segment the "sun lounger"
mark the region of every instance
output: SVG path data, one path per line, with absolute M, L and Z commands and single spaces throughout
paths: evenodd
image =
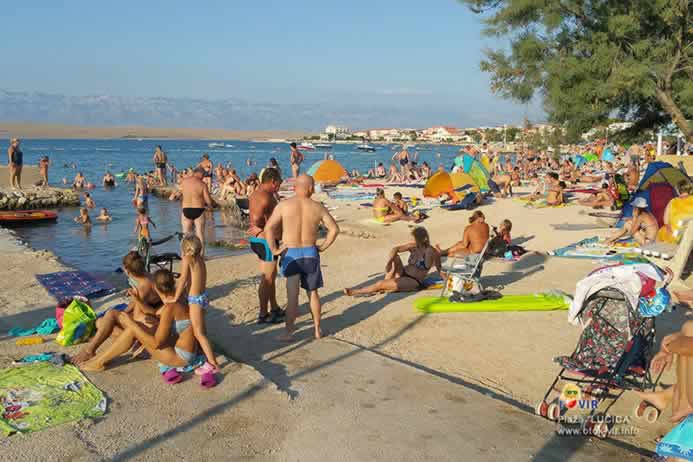
M 659 243 L 649 244 L 635 250 L 643 255 L 659 266 L 668 267 L 673 271 L 674 277 L 671 284 L 683 285 L 682 276 L 686 268 L 687 263 L 693 247 L 693 220 L 688 220 L 684 226 L 681 239 L 678 245 L 673 244 Z

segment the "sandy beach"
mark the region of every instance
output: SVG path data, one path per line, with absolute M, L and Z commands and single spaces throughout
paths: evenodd
M 306 133 L 286 130 L 247 131 L 222 129 L 172 128 L 158 128 L 135 126 L 119 126 L 97 127 L 51 124 L 25 123 L 10 123 L 0 122 L 0 137 L 11 138 L 50 139 L 115 139 L 126 138 L 135 139 L 190 139 L 213 140 L 260 140 L 283 139 L 297 139 L 303 137 Z
M 471 460 L 638 460 L 654 448 L 654 438 L 670 429 L 666 413 L 654 426 L 633 420 L 637 435 L 616 436 L 606 441 L 558 438 L 551 423 L 533 415 L 533 410 L 558 370 L 551 358 L 573 351 L 580 331 L 568 324 L 566 312 L 529 312 L 422 314 L 412 308 L 416 298 L 438 292 L 381 295 L 365 298 L 345 297 L 341 289 L 381 277 L 387 252 L 394 245 L 408 241 L 411 228 L 403 222 L 387 226 L 370 224 L 371 210 L 350 202 L 327 200 L 344 232 L 323 256 L 323 327 L 329 336 L 318 342 L 311 340 L 310 319 L 303 295 L 296 342 L 288 345 L 278 340 L 284 325 L 257 325 L 256 257 L 251 254 L 211 259 L 208 264 L 208 288 L 212 305 L 206 322 L 218 353 L 224 356 L 221 385 L 202 395 L 192 379 L 172 389 L 161 382 L 151 360 L 120 364 L 100 374 L 87 374 L 110 397 L 109 411 L 105 418 L 65 425 L 26 437 L 12 437 L 5 442 L 5 453 L 20 461 L 22 453 L 44 458 L 55 441 L 69 441 L 74 455 L 83 460 L 164 460 L 174 449 L 186 461 L 200 457 L 190 445 L 204 435 L 213 442 L 201 450 L 206 457 L 252 456 L 264 460 L 328 460 L 334 452 L 352 455 L 345 460 L 459 460 L 458 454 L 468 454 Z M 492 225 L 507 217 L 514 222 L 513 237 L 535 253 L 516 262 L 488 261 L 483 270 L 484 285 L 501 288 L 503 294 L 526 294 L 556 288 L 572 294 L 576 282 L 597 266 L 591 260 L 568 260 L 545 256 L 543 252 L 593 235 L 604 236 L 612 231 L 596 224 L 594 218 L 578 214 L 580 207 L 532 210 L 513 200 L 498 200 L 481 208 Z M 11 234 L 2 233 L 3 251 L 13 262 L 0 270 L 2 301 L 1 329 L 36 324 L 52 313 L 54 302 L 34 279 L 34 274 L 57 271 L 65 267 L 49 252 L 37 252 L 14 243 Z M 435 209 L 425 223 L 433 242 L 448 245 L 459 239 L 470 212 Z M 8 338 L 1 341 L 4 360 L 32 352 L 62 349 L 53 343 L 19 348 Z M 658 335 L 664 335 L 680 324 L 683 314 L 677 311 L 658 318 Z M 637 401 L 628 393 L 611 412 L 629 417 Z M 554 226 L 569 222 L 587 229 L 555 231 Z M 285 304 L 285 285 L 279 278 L 279 304 Z M 146 392 L 132 396 L 133 377 Z M 398 188 L 405 195 L 420 194 L 420 189 Z M 154 397 L 160 393 L 167 398 L 165 407 Z

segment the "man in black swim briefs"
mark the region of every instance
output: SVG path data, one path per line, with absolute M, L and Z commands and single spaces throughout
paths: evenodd
M 282 180 L 278 171 L 273 168 L 265 168 L 262 175 L 262 182 L 256 191 L 249 196 L 249 215 L 250 225 L 248 231 L 251 250 L 259 257 L 262 276 L 258 291 L 259 305 L 260 303 L 258 322 L 263 323 L 270 322 L 275 323 L 280 322 L 284 314 L 277 303 L 276 296 L 277 259 L 273 254 L 265 238 L 264 231 L 265 225 L 277 204 L 276 194 L 280 187 Z M 270 305 L 271 311 L 267 310 Z
M 181 182 L 182 206 L 182 214 L 181 218 L 182 230 L 184 234 L 191 234 L 194 229 L 195 234 L 203 244 L 203 254 L 204 252 L 204 237 L 205 215 L 204 213 L 207 207 L 212 208 L 214 204 L 206 185 L 202 180 L 205 171 L 202 168 L 196 167 L 191 176 L 184 178 Z

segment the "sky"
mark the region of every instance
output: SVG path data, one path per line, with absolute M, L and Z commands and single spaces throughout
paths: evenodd
M 373 0 L 215 1 L 187 2 L 171 0 L 100 2 L 77 0 L 62 2 L 0 0 L 3 28 L 0 52 L 6 62 L 0 75 L 0 89 L 73 95 L 109 95 L 127 97 L 186 97 L 212 99 L 237 98 L 249 101 L 288 104 L 374 104 L 404 111 L 422 110 L 432 119 L 439 115 L 460 120 L 442 120 L 433 122 L 463 124 L 467 121 L 520 122 L 526 113 L 535 121 L 542 116 L 536 104 L 528 108 L 494 97 L 489 88 L 489 76 L 478 69 L 485 48 L 505 47 L 504 41 L 483 36 L 481 19 L 456 0 Z

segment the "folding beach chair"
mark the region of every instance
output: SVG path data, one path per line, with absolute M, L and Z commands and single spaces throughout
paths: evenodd
M 446 297 L 452 294 L 455 287 L 459 286 L 455 280 L 460 281 L 465 291 L 473 290 L 472 289 L 476 283 L 479 291 L 483 291 L 483 287 L 480 280 L 484 259 L 490 240 L 485 243 L 480 253 L 461 257 L 455 257 L 449 258 L 443 266 L 443 271 L 447 274 L 447 278 L 441 292 L 441 297 Z
M 655 243 L 646 245 L 633 250 L 643 255 L 654 263 L 661 267 L 669 267 L 674 274 L 674 278 L 672 282 L 672 286 L 686 286 L 682 281 L 690 255 L 693 250 L 693 220 L 688 220 L 684 223 L 680 223 L 684 226 L 681 232 L 681 238 L 678 244 Z

